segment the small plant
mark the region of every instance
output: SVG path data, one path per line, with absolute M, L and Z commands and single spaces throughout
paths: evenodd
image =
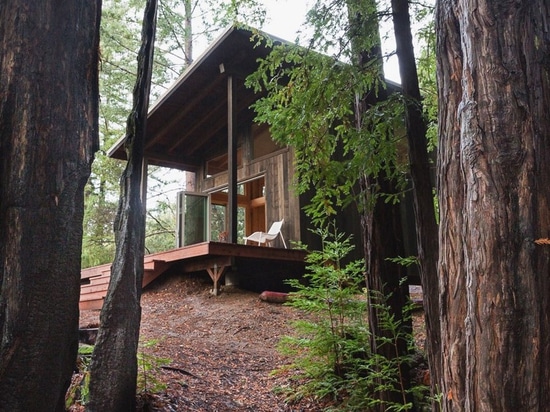
M 368 331 L 365 319 L 366 300 L 361 290 L 364 279 L 362 273 L 362 261 L 354 261 L 342 267 L 342 260 L 352 249 L 350 238 L 344 239 L 343 235 L 336 232 L 333 225 L 328 228 L 316 230 L 322 239 L 322 250 L 310 253 L 307 258 L 306 286 L 295 279 L 288 282 L 296 291 L 291 293 L 290 305 L 312 315 L 311 320 L 298 320 L 293 325 L 298 335 L 284 337 L 281 341 L 279 347 L 282 353 L 293 357 L 293 364 L 288 367 L 297 371 L 296 378 L 302 383 L 292 396 L 313 395 L 320 398 L 329 397 L 336 399 L 342 394 L 342 386 L 355 358 L 364 356 L 368 350 Z
M 146 393 L 158 393 L 163 391 L 166 389 L 166 385 L 156 377 L 155 372 L 161 368 L 171 363 L 171 359 L 158 357 L 147 353 L 142 349 L 151 349 L 159 343 L 158 338 L 140 343 L 141 350 L 137 353 L 138 363 L 137 392 L 141 394 Z
M 77 359 L 77 364 L 78 372 L 74 374 L 65 398 L 65 405 L 67 410 L 72 410 L 79 406 L 83 406 L 89 401 L 89 388 L 90 374 L 89 367 L 94 345 L 80 345 L 78 350 Z
M 352 250 L 351 240 L 336 231 L 333 225 L 326 229 L 320 229 L 316 232 L 322 237 L 322 250 L 308 254 L 306 284 L 293 280 L 288 282 L 295 290 L 287 304 L 308 313 L 307 319 L 294 322 L 295 335 L 281 338 L 279 346 L 280 352 L 292 358 L 292 363 L 285 367 L 284 371 L 292 370 L 295 381 L 293 387 L 285 389 L 289 401 L 308 396 L 332 400 L 332 410 L 356 411 L 382 408 L 389 411 L 405 411 L 414 409 L 410 398 L 425 399 L 426 387 L 419 385 L 409 388 L 403 385 L 403 367 L 411 365 L 412 357 L 407 355 L 387 359 L 373 351 L 373 345 L 389 345 L 397 350 L 398 340 L 404 340 L 413 346 L 412 332 L 403 332 L 401 321 L 392 316 L 385 296 L 368 299 L 368 292 L 364 288 L 363 261 L 357 261 L 342 265 L 343 258 Z M 385 336 L 373 339 L 368 326 L 368 301 L 376 302 L 380 324 Z M 377 394 L 395 390 L 400 394 L 401 402 L 380 399 Z M 405 309 L 406 316 L 410 316 L 412 306 Z

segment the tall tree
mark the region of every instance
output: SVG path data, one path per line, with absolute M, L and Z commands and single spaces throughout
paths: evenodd
M 42 0 L 37 1 L 7 0 L 0 5 L 0 156 L 0 410 L 8 411 L 64 410 L 64 396 L 72 375 L 78 342 L 78 312 L 84 188 L 98 143 L 98 77 L 100 1 L 65 1 L 61 14 L 58 2 Z
M 390 96 L 383 77 L 379 30 L 379 15 L 376 2 L 371 0 L 348 0 L 335 2 L 318 1 L 308 14 L 308 21 L 314 29 L 309 49 L 277 48 L 258 71 L 270 95 L 256 104 L 260 120 L 268 122 L 273 136 L 292 146 L 295 151 L 298 176 L 298 189 L 304 191 L 315 188 L 313 199 L 307 210 L 315 223 L 324 224 L 323 219 L 339 218 L 350 204 L 358 208 L 364 237 L 357 240 L 357 249 L 361 250 L 365 263 L 366 283 L 370 293 L 369 326 L 372 335 L 371 344 L 373 353 L 398 362 L 408 352 L 407 342 L 402 338 L 411 327 L 404 319 L 403 308 L 408 296 L 408 286 L 403 280 L 404 268 L 389 259 L 405 254 L 398 201 L 403 189 L 402 175 L 406 165 L 400 162 L 399 152 L 405 147 L 398 137 L 404 107 L 398 97 Z M 404 403 L 402 390 L 409 387 L 408 368 L 402 363 L 398 382 L 378 386 L 380 403 L 377 407 L 382 411 L 390 404 Z M 390 345 L 389 331 L 384 329 L 381 311 L 389 312 L 400 325 L 400 338 Z M 311 49 L 332 53 L 331 57 L 319 55 Z M 273 82 L 272 78 L 289 80 L 284 83 Z M 347 20 L 340 19 L 342 15 L 348 15 Z
M 443 374 L 441 386 L 445 411 L 535 411 L 546 410 L 550 402 L 550 371 L 547 360 L 550 355 L 550 304 L 549 247 L 535 245 L 534 240 L 549 237 L 550 227 L 550 115 L 550 89 L 548 25 L 550 1 L 534 0 L 526 2 L 490 0 L 464 1 L 440 0 L 437 5 L 436 20 L 439 93 L 439 125 L 438 174 L 440 214 L 440 251 L 439 264 L 441 297 Z
M 137 354 L 141 313 L 140 301 L 142 284 L 145 229 L 144 202 L 142 190 L 145 132 L 150 89 L 157 8 L 156 0 L 148 0 L 146 5 L 142 35 L 142 45 L 138 57 L 138 74 L 134 91 L 134 105 L 128 120 L 125 146 L 128 160 L 125 170 L 121 178 L 121 190 L 119 206 L 115 226 L 116 253 L 111 272 L 109 287 L 100 316 L 100 326 L 90 368 L 91 375 L 89 411 L 130 411 L 135 409 L 137 373 Z
M 413 192 L 416 227 L 418 259 L 423 295 L 427 342 L 427 356 L 430 365 L 432 393 L 436 394 L 438 390 L 437 384 L 441 376 L 441 344 L 439 314 L 439 282 L 437 270 L 438 252 L 438 229 L 434 204 L 434 196 L 431 172 L 432 165 L 428 152 L 427 125 L 423 113 L 422 101 L 414 51 L 408 0 L 392 0 L 391 5 L 394 30 L 401 83 L 401 89 L 406 103 L 405 114 L 410 174 Z
M 363 174 L 359 177 L 362 199 L 360 211 L 363 230 L 363 243 L 366 266 L 365 274 L 367 287 L 369 291 L 369 326 L 372 338 L 371 351 L 389 360 L 399 358 L 404 359 L 408 351 L 408 342 L 400 336 L 396 341 L 384 327 L 382 311 L 388 311 L 400 323 L 402 328 L 412 332 L 412 326 L 410 319 L 406 320 L 403 311 L 408 299 L 408 283 L 404 281 L 406 274 L 406 269 L 391 259 L 396 257 L 405 255 L 400 207 L 398 202 L 384 203 L 378 193 L 395 194 L 400 192 L 398 178 L 389 176 L 385 171 L 384 159 L 379 159 L 381 166 L 377 173 Z M 375 0 L 346 0 L 349 19 L 348 35 L 354 51 L 352 58 L 358 72 L 365 71 L 378 72 L 378 77 L 383 78 L 383 69 L 377 5 Z M 374 82 L 372 87 L 356 97 L 354 103 L 355 126 L 360 136 L 370 132 L 369 116 L 368 112 L 379 102 L 388 101 L 388 91 L 383 83 L 378 87 Z M 410 385 L 409 366 L 402 361 L 399 367 L 402 372 L 399 382 L 395 382 L 396 387 L 386 386 L 387 390 L 382 390 L 376 396 L 383 401 L 374 410 L 385 411 L 389 402 L 398 404 L 404 401 L 398 386 L 408 389 Z M 395 137 L 389 135 L 378 136 L 381 145 L 394 146 L 387 141 Z

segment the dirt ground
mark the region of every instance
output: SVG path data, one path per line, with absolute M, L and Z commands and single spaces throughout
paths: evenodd
M 166 391 L 149 399 L 155 411 L 253 411 L 257 412 L 294 411 L 316 411 L 321 409 L 320 405 L 312 400 L 304 400 L 292 405 L 287 404 L 282 395 L 277 395 L 275 389 L 289 384 L 289 376 L 282 375 L 274 376 L 271 371 L 287 363 L 277 351 L 276 346 L 280 337 L 291 332 L 289 320 L 300 318 L 300 313 L 286 306 L 261 301 L 258 294 L 235 288 L 224 290 L 218 297 L 210 294 L 211 282 L 208 277 L 191 276 L 164 279 L 145 290 L 142 297 L 141 342 L 159 341 L 143 351 L 158 358 L 168 358 L 171 362 L 157 374 L 157 378 L 168 385 Z M 86 327 L 99 323 L 99 311 L 81 311 L 80 327 Z
M 272 412 L 283 411 L 302 412 L 322 410 L 322 405 L 312 399 L 304 399 L 289 405 L 276 389 L 290 386 L 290 376 L 286 374 L 272 374 L 274 370 L 286 364 L 288 360 L 279 354 L 276 347 L 280 337 L 291 333 L 290 321 L 305 316 L 295 309 L 279 304 L 267 303 L 260 300 L 258 294 L 236 288 L 226 289 L 217 297 L 210 294 L 211 280 L 206 276 L 160 278 L 145 290 L 142 297 L 141 342 L 159 342 L 142 350 L 154 359 L 166 358 L 170 361 L 165 368 L 159 368 L 155 378 L 167 385 L 166 391 L 148 398 L 148 407 L 142 410 L 165 411 L 201 411 L 210 412 L 237 411 Z M 99 311 L 81 311 L 80 327 L 98 325 Z M 417 339 L 423 339 L 422 316 L 415 316 Z M 417 298 L 418 293 L 413 290 L 412 298 Z

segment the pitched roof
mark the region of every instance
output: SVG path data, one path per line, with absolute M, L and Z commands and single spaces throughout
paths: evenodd
M 241 28 L 233 26 L 229 28 L 210 45 L 205 52 L 188 67 L 174 84 L 149 110 L 146 132 L 145 154 L 150 164 L 165 166 L 187 170 L 194 170 L 199 167 L 202 159 L 227 150 L 227 100 L 227 77 L 229 73 L 235 78 L 234 89 L 236 99 L 234 107 L 237 123 L 248 122 L 255 116 L 250 106 L 259 96 L 243 85 L 245 77 L 254 72 L 258 66 L 257 60 L 267 56 L 271 50 L 265 43 L 257 44 L 251 41 L 254 32 L 250 29 Z M 123 144 L 125 139 L 123 136 L 108 152 L 108 156 L 120 159 L 127 159 Z M 258 32 L 278 43 L 284 40 Z

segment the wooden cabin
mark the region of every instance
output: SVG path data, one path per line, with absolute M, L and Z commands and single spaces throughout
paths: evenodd
M 297 195 L 293 188 L 295 176 L 293 148 L 279 145 L 271 138 L 268 126 L 254 122 L 255 112 L 249 106 L 262 96 L 245 87 L 245 78 L 258 68 L 258 59 L 268 56 L 271 49 L 264 43 L 259 43 L 253 32 L 244 28 L 230 27 L 180 76 L 174 84 L 151 108 L 148 116 L 145 149 L 146 164 L 174 168 L 194 174 L 192 193 L 181 194 L 179 200 L 178 247 L 204 241 L 219 241 L 221 233 L 228 235 L 222 238 L 229 243 L 242 243 L 242 238 L 256 231 L 267 231 L 273 222 L 285 219 L 282 231 L 288 245 L 299 240 L 311 247 L 317 247 L 321 243 L 310 232 L 311 225 L 301 209 L 309 202 L 311 195 Z M 348 213 L 339 217 L 342 230 L 352 234 L 360 225 L 357 213 Z M 109 150 L 109 157 L 126 160 L 122 139 Z M 271 38 L 276 43 L 283 43 L 281 39 Z M 281 247 L 282 243 L 278 241 L 273 245 Z M 355 239 L 361 239 L 358 232 Z
M 245 78 L 257 68 L 257 60 L 268 55 L 270 49 L 264 44 L 256 44 L 251 41 L 252 31 L 231 26 L 195 62 L 190 65 L 175 83 L 150 109 L 147 124 L 144 157 L 144 168 L 154 165 L 185 171 L 193 176 L 193 191 L 178 194 L 177 249 L 146 256 L 144 286 L 167 271 L 189 272 L 206 270 L 214 283 L 213 292 L 218 293 L 220 279 L 225 275 L 227 281 L 240 283 L 257 290 L 276 286 L 275 279 L 280 286 L 282 278 L 302 275 L 305 267 L 303 251 L 291 249 L 292 241 L 302 240 L 307 227 L 301 218 L 302 200 L 291 189 L 294 176 L 293 153 L 291 148 L 277 145 L 271 138 L 268 127 L 254 123 L 255 114 L 250 106 L 259 96 L 244 86 Z M 110 264 L 82 270 L 81 309 L 96 309 L 101 307 L 107 289 L 110 276 Z M 276 238 L 269 249 L 252 245 L 243 245 L 243 237 L 257 231 L 266 232 L 272 223 L 284 219 L 282 234 L 290 249 L 285 249 L 280 238 Z M 125 160 L 124 139 L 120 139 L 108 152 L 110 157 Z M 145 198 L 147 181 L 142 184 Z
M 311 227 L 302 209 L 309 201 L 310 195 L 296 195 L 293 189 L 295 174 L 293 148 L 280 146 L 272 140 L 268 126 L 255 123 L 255 112 L 249 107 L 261 96 L 245 86 L 245 78 L 258 68 L 258 59 L 266 57 L 271 49 L 264 44 L 250 41 L 253 33 L 247 29 L 230 27 L 197 60 L 190 65 L 175 83 L 150 109 L 147 123 L 145 149 L 145 166 L 156 165 L 186 171 L 194 176 L 192 193 L 181 193 L 178 197 L 178 249 L 200 251 L 199 255 L 187 256 L 185 252 L 167 251 L 168 261 L 159 254 L 145 259 L 153 271 L 156 261 L 160 269 L 146 278 L 150 280 L 159 275 L 172 265 L 187 259 L 193 259 L 193 269 L 206 269 L 214 282 L 214 291 L 224 272 L 214 268 L 232 268 L 242 276 L 245 268 L 256 267 L 251 271 L 271 273 L 279 266 L 284 273 L 293 275 L 304 270 L 304 253 L 297 250 L 279 251 L 276 260 L 269 260 L 270 255 L 256 246 L 243 246 L 242 238 L 256 231 L 267 231 L 273 222 L 284 219 L 282 233 L 290 249 L 293 241 L 300 241 L 309 246 L 317 248 L 321 242 L 307 229 Z M 106 288 L 92 287 L 95 283 L 108 284 L 110 269 L 107 265 L 98 271 L 93 268 L 83 271 L 83 278 L 88 284 L 83 286 L 82 293 L 91 303 L 80 307 L 96 307 Z M 339 228 L 361 240 L 360 223 L 357 211 L 338 216 Z M 126 160 L 122 138 L 108 152 L 110 157 Z M 223 253 L 214 255 L 211 248 L 192 245 L 226 242 Z M 279 238 L 273 246 L 283 248 Z M 361 257 L 362 249 L 357 247 L 357 257 Z M 249 260 L 236 263 L 240 256 Z M 294 269 L 288 267 L 288 262 L 294 262 Z M 252 261 L 254 253 L 258 253 L 258 259 Z M 283 40 L 272 38 L 277 43 Z
M 252 32 L 231 26 L 188 68 L 168 91 L 153 105 L 148 116 L 145 154 L 147 163 L 186 171 L 194 174 L 194 193 L 181 194 L 180 207 L 194 210 L 180 210 L 192 214 L 192 219 L 182 218 L 182 226 L 196 225 L 195 229 L 187 228 L 182 232 L 179 247 L 201 241 L 217 241 L 221 232 L 227 232 L 227 243 L 236 243 L 244 236 L 256 231 L 266 231 L 272 222 L 284 219 L 283 233 L 287 240 L 301 240 L 305 228 L 300 217 L 301 201 L 291 188 L 294 177 L 293 153 L 291 148 L 278 146 L 271 138 L 268 127 L 254 123 L 255 112 L 249 107 L 259 96 L 244 86 L 245 78 L 256 70 L 259 58 L 266 57 L 270 49 L 264 45 L 257 45 L 251 41 Z M 125 159 L 122 139 L 108 153 L 114 158 Z M 220 227 L 219 220 L 212 217 L 212 212 L 225 216 L 225 227 Z M 194 239 L 186 239 L 186 233 Z

